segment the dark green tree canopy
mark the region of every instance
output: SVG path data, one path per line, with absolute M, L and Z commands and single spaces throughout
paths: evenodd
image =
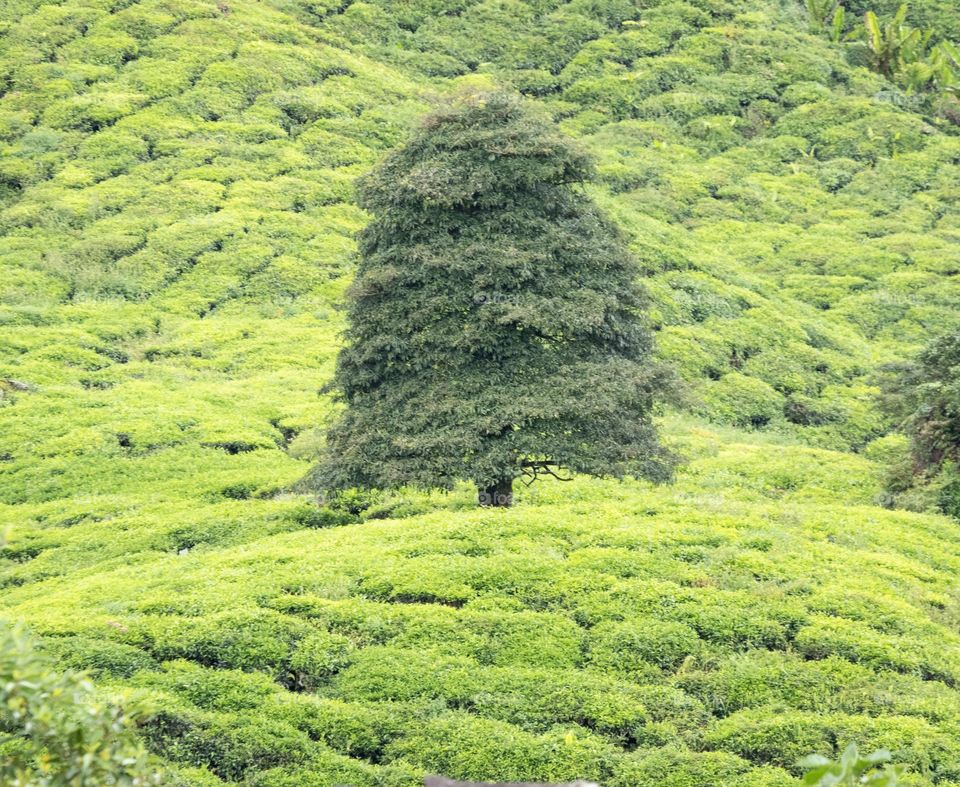
M 667 477 L 672 462 L 659 443 L 651 419 L 652 407 L 668 376 L 651 359 L 651 336 L 643 321 L 644 294 L 635 282 L 637 270 L 621 236 L 578 185 L 591 177 L 590 160 L 539 110 L 514 95 L 496 93 L 465 97 L 426 118 L 411 140 L 359 183 L 360 204 L 375 216 L 360 238 L 361 261 L 349 295 L 349 325 L 333 383 L 347 408 L 328 434 L 328 454 L 312 475 L 319 488 L 420 486 L 448 488 L 459 479 L 471 479 L 482 489 L 510 482 L 521 474 L 558 467 L 596 475 Z
M 901 418 L 911 441 L 915 473 L 935 472 L 944 462 L 960 463 L 960 332 L 954 332 L 937 338 L 924 348 L 913 362 L 895 368 L 897 375 L 886 387 L 886 408 Z
M 887 491 L 892 495 L 888 503 L 918 510 L 933 508 L 960 519 L 960 331 L 936 337 L 912 360 L 883 367 L 885 374 L 880 380 L 883 391 L 881 406 L 895 418 L 910 440 L 910 455 L 891 467 L 887 480 Z

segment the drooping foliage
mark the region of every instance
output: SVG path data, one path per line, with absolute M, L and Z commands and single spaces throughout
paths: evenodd
M 617 230 L 579 187 L 593 173 L 586 155 L 531 105 L 506 93 L 472 94 L 429 116 L 410 141 L 360 182 L 359 201 L 375 217 L 360 237 L 361 260 L 351 292 L 345 348 L 341 352 L 334 381 L 347 409 L 328 434 L 328 453 L 314 477 L 320 488 L 418 486 L 450 488 L 459 479 L 470 479 L 483 490 L 526 473 L 558 467 L 597 475 L 665 477 L 671 468 L 668 454 L 659 444 L 650 418 L 653 405 L 668 376 L 651 358 L 651 336 L 642 319 L 644 298 L 635 281 L 639 271 Z

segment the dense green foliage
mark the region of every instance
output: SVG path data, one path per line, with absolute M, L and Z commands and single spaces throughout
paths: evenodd
M 907 394 L 911 409 L 907 429 L 912 438 L 915 458 L 920 467 L 939 467 L 945 461 L 960 462 L 960 332 L 937 338 L 920 353 L 910 379 L 906 382 Z
M 856 59 L 856 49 L 813 30 L 802 3 L 776 0 L 377 0 L 351 3 L 290 0 L 11 0 L 0 6 L 0 517 L 12 529 L 0 556 L 1 614 L 30 622 L 44 648 L 66 667 L 91 670 L 103 690 L 138 687 L 160 707 L 142 732 L 182 785 L 414 785 L 426 770 L 462 777 L 600 778 L 605 786 L 798 785 L 802 755 L 839 756 L 848 741 L 892 751 L 908 785 L 960 784 L 959 531 L 946 516 L 883 509 L 883 478 L 906 447 L 876 406 L 878 366 L 912 357 L 936 334 L 960 329 L 960 139 L 953 121 Z M 690 412 L 663 419 L 660 431 L 689 459 L 672 488 L 583 479 L 522 489 L 514 511 L 474 511 L 471 490 L 358 499 L 335 511 L 288 491 L 314 464 L 334 408 L 318 390 L 331 379 L 345 319 L 336 307 L 356 269 L 354 236 L 371 218 L 355 204 L 354 180 L 402 142 L 437 94 L 501 84 L 532 97 L 599 162 L 589 196 L 621 228 L 641 268 L 659 357 L 677 367 L 690 388 Z M 927 0 L 912 4 L 907 23 L 959 40 L 956 3 Z M 872 8 L 887 25 L 899 2 L 846 3 L 851 25 Z
M 834 741 L 860 740 L 863 750 L 887 747 L 912 768 L 914 784 L 947 784 L 960 780 L 960 695 L 955 583 L 960 532 L 944 518 L 877 509 L 881 469 L 864 458 L 706 429 L 693 423 L 667 423 L 666 431 L 684 438 L 690 465 L 672 488 L 606 481 L 545 482 L 521 491 L 518 507 L 506 512 L 475 509 L 471 489 L 419 502 L 431 510 L 421 515 L 338 528 L 304 529 L 289 516 L 287 531 L 232 545 L 211 540 L 180 556 L 148 518 L 123 532 L 122 561 L 100 555 L 77 567 L 80 545 L 106 552 L 118 537 L 117 517 L 34 531 L 68 538 L 7 572 L 23 584 L 4 591 L 5 608 L 32 621 L 49 649 L 73 667 L 93 670 L 99 685 L 138 687 L 160 710 L 143 730 L 150 747 L 181 767 L 185 784 L 218 784 L 256 775 L 257 783 L 294 785 L 305 770 L 316 784 L 413 784 L 424 770 L 468 777 L 571 779 L 579 774 L 613 785 L 657 784 L 665 775 L 692 787 L 703 781 L 796 785 L 797 760 L 811 752 L 833 755 Z M 235 501 L 232 518 L 255 517 Z
M 819 755 L 812 755 L 801 762 L 811 769 L 804 775 L 804 784 L 820 787 L 854 787 L 865 784 L 877 787 L 894 787 L 900 783 L 899 779 L 902 769 L 889 763 L 891 756 L 887 750 L 879 750 L 867 755 L 861 755 L 856 744 L 850 744 L 837 761 L 831 761 Z
M 838 0 L 804 0 L 813 31 L 827 33 L 834 43 L 847 42 L 856 50 L 855 56 L 865 61 L 873 70 L 894 82 L 911 94 L 921 93 L 915 106 L 960 125 L 960 50 L 955 42 L 945 37 L 951 31 L 934 28 L 921 29 L 907 24 L 908 4 L 901 4 L 891 19 L 882 21 L 874 10 L 867 10 L 863 15 L 862 24 L 848 25 L 847 8 Z
M 481 502 L 509 504 L 513 479 L 559 468 L 601 476 L 667 477 L 671 469 L 669 455 L 659 446 L 650 416 L 654 397 L 661 396 L 666 375 L 651 361 L 651 337 L 642 320 L 643 295 L 635 282 L 639 272 L 616 231 L 577 186 L 593 174 L 584 154 L 556 131 L 533 107 L 505 93 L 478 93 L 428 116 L 414 138 L 361 181 L 358 204 L 375 216 L 360 237 L 361 260 L 351 289 L 346 345 L 339 355 L 334 383 L 346 404 L 346 413 L 328 432 L 326 454 L 313 479 L 320 490 L 411 486 L 452 488 L 458 480 L 470 479 L 479 487 Z
M 35 654 L 23 633 L 0 623 L 0 781 L 8 787 L 134 787 L 161 783 L 161 775 L 147 763 L 146 754 L 133 737 L 133 722 L 128 714 L 115 705 L 97 700 L 90 683 L 80 675 L 54 672 L 47 661 Z
M 912 500 L 914 504 L 932 503 L 946 513 L 960 519 L 960 389 L 960 332 L 938 337 L 922 350 L 916 359 L 891 368 L 885 392 L 885 405 L 900 422 L 910 441 L 910 455 L 893 468 L 890 487 L 901 503 Z

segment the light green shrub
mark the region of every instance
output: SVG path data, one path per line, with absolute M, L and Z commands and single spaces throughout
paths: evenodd
M 770 764 L 796 772 L 796 762 L 810 753 L 828 753 L 832 751 L 832 731 L 829 719 L 817 713 L 793 711 L 775 705 L 757 709 L 743 710 L 715 722 L 706 731 L 704 741 L 710 749 L 720 747 L 754 763 Z
M 143 733 L 151 749 L 171 760 L 189 766 L 205 768 L 225 781 L 237 781 L 249 773 L 290 765 L 306 767 L 314 754 L 322 754 L 323 748 L 311 742 L 307 735 L 284 722 L 261 717 L 246 719 L 243 714 L 218 716 L 163 710 L 153 715 L 143 726 Z
M 626 758 L 615 766 L 612 778 L 606 783 L 614 787 L 632 787 L 636 785 L 661 785 L 665 787 L 704 787 L 708 785 L 741 784 L 750 770 L 750 763 L 737 756 L 716 752 L 694 752 L 675 745 L 667 745 L 651 753 Z M 793 782 L 786 773 L 781 773 L 779 783 L 784 786 Z M 771 779 L 767 784 L 776 785 L 777 781 Z
M 313 628 L 297 619 L 281 615 L 270 610 L 260 610 L 253 612 L 226 612 L 203 618 L 186 618 L 175 615 L 156 615 L 142 621 L 138 627 L 127 635 L 131 640 L 142 644 L 145 649 L 161 660 L 185 658 L 210 667 L 250 670 L 256 669 L 283 673 L 288 664 L 294 643 L 311 633 Z
M 377 768 L 333 753 L 314 754 L 308 762 L 301 765 L 273 768 L 260 772 L 246 780 L 247 784 L 259 787 L 339 787 L 345 783 L 355 787 L 379 787 L 384 784 L 393 787 L 415 787 L 423 782 L 420 772 L 404 764 Z
M 213 669 L 202 667 L 192 662 L 178 660 L 165 663 L 162 672 L 144 672 L 136 676 L 135 684 L 172 693 L 205 710 L 216 711 L 249 711 L 260 707 L 280 689 L 270 678 L 260 673 L 247 673 L 234 670 Z
M 717 381 L 706 386 L 704 396 L 709 410 L 718 420 L 744 427 L 763 427 L 782 418 L 786 399 L 768 384 L 758 379 L 735 372 L 731 372 L 726 374 Z
M 810 658 L 823 658 L 833 654 L 880 669 L 890 669 L 934 679 L 956 681 L 960 662 L 948 652 L 922 644 L 914 638 L 908 636 L 883 634 L 862 623 L 847 619 L 819 616 L 797 632 L 796 645 L 799 652 Z
M 317 632 L 308 636 L 298 642 L 289 660 L 292 686 L 307 691 L 313 691 L 336 673 L 350 664 L 354 647 L 351 641 L 346 636 L 325 632 Z
M 601 624 L 592 631 L 590 637 L 590 660 L 592 664 L 604 669 L 617 671 L 642 677 L 649 674 L 648 665 L 654 665 L 668 670 L 674 669 L 689 657 L 694 656 L 700 651 L 701 644 L 696 632 L 687 625 L 650 619 L 632 619 L 626 622 Z
M 121 118 L 131 114 L 147 102 L 147 97 L 140 93 L 131 92 L 127 93 L 107 93 L 79 95 L 51 104 L 44 116 L 45 122 L 56 129 L 76 129 L 88 132 L 94 132 L 111 125 Z
M 129 678 L 137 672 L 156 668 L 157 663 L 149 654 L 138 648 L 109 640 L 80 636 L 49 638 L 41 642 L 42 651 L 51 655 L 59 665 L 70 669 L 87 671 L 95 677 L 101 675 L 123 678 Z
M 473 779 L 564 781 L 581 778 L 596 779 L 604 772 L 603 761 L 610 751 L 609 747 L 597 738 L 579 730 L 558 728 L 555 732 L 542 736 L 534 736 L 502 723 L 474 718 L 467 714 L 449 713 L 427 721 L 388 747 L 386 756 L 391 759 L 401 758 L 429 772 L 449 774 L 452 778 Z
M 375 704 L 349 703 L 334 699 L 326 699 L 309 696 L 276 696 L 272 702 L 266 705 L 268 712 L 276 715 L 309 735 L 312 740 L 320 741 L 341 754 L 373 761 L 381 760 L 387 743 L 401 733 L 400 723 L 388 707 L 381 707 Z
M 675 680 L 676 685 L 700 700 L 716 715 L 725 716 L 745 708 L 755 708 L 782 703 L 790 707 L 814 711 L 826 711 L 836 706 L 844 689 L 872 676 L 867 669 L 834 656 L 820 661 L 805 661 L 786 653 L 759 650 L 728 657 L 710 670 L 688 670 L 679 674 Z

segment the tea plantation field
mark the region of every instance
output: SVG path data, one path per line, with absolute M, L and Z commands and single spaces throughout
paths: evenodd
M 413 787 L 428 773 L 484 780 L 596 780 L 606 787 L 798 786 L 802 755 L 886 747 L 908 768 L 905 785 L 960 785 L 960 528 L 944 515 L 886 508 L 885 477 L 907 448 L 877 405 L 878 370 L 960 323 L 960 125 L 857 61 L 855 48 L 814 30 L 795 0 L 63 0 L 10 0 L 0 5 L 0 534 L 0 619 L 27 623 L 41 648 L 65 667 L 88 669 L 104 694 L 145 699 L 154 709 L 140 731 L 175 786 Z M 476 509 L 473 489 L 371 496 L 353 515 L 333 512 L 296 486 L 313 464 L 335 406 L 326 392 L 344 323 L 341 301 L 355 266 L 355 234 L 369 218 L 353 203 L 353 185 L 443 94 L 499 84 L 535 98 L 597 158 L 598 176 L 589 193 L 626 232 L 649 294 L 659 353 L 686 381 L 685 401 L 658 417 L 666 441 L 685 458 L 674 485 L 581 478 L 520 488 L 513 510 Z M 910 19 L 960 40 L 960 13 L 946 0 L 915 2 Z

